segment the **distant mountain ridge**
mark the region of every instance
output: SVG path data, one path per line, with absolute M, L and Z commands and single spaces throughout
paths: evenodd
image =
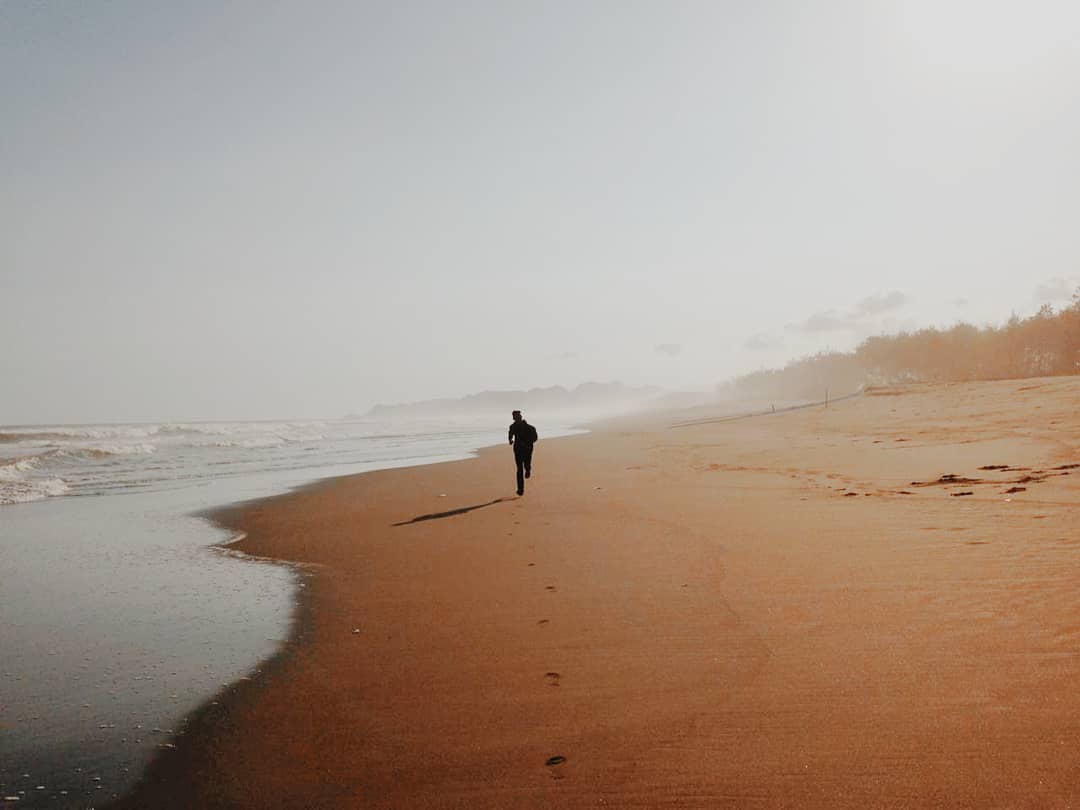
M 588 382 L 571 389 L 561 386 L 541 387 L 525 390 L 485 391 L 458 398 L 446 398 L 396 404 L 378 404 L 364 414 L 364 418 L 389 417 L 420 417 L 477 414 L 509 414 L 511 410 L 520 409 L 527 414 L 531 411 L 596 411 L 608 408 L 622 410 L 642 406 L 660 396 L 665 391 L 657 386 L 627 386 L 620 382 L 600 383 Z

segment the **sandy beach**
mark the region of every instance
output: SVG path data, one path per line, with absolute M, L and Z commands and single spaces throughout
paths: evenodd
M 507 447 L 492 447 L 471 460 L 351 476 L 229 510 L 218 519 L 244 535 L 239 551 L 299 564 L 306 579 L 292 640 L 279 657 L 208 704 L 161 755 L 138 791 L 116 807 L 254 808 L 793 807 L 1070 807 L 1080 803 L 1080 426 L 1080 377 L 881 389 L 823 408 L 671 428 L 676 419 L 613 423 L 587 436 L 539 442 L 525 497 L 515 498 L 513 456 Z

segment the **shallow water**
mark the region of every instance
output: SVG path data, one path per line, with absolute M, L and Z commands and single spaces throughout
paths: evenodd
M 2 564 L 3 603 L 0 633 L 3 727 L 0 731 L 0 790 L 6 797 L 26 792 L 20 805 L 48 801 L 47 806 L 83 806 L 97 794 L 109 797 L 127 787 L 187 714 L 224 684 L 240 677 L 275 650 L 286 636 L 297 577 L 285 566 L 234 559 L 205 547 L 227 537 L 206 521 L 171 511 L 173 505 L 155 495 L 135 495 L 122 498 L 73 498 L 5 508 Z

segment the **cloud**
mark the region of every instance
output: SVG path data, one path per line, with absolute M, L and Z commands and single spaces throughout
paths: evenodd
M 855 327 L 858 318 L 850 315 L 844 315 L 832 310 L 813 314 L 802 323 L 792 327 L 797 331 L 810 333 L 847 330 Z
M 1036 304 L 1048 303 L 1071 300 L 1074 293 L 1080 285 L 1080 280 L 1076 277 L 1053 277 L 1038 285 L 1033 297 Z
M 955 298 L 948 302 L 959 308 L 964 308 L 968 306 L 969 300 L 965 298 Z
M 783 348 L 784 342 L 781 338 L 762 333 L 749 337 L 744 343 L 744 347 L 749 350 L 760 351 L 773 350 Z
M 859 302 L 854 314 L 861 315 L 875 315 L 894 310 L 903 306 L 908 300 L 906 295 L 898 291 L 890 292 L 868 297 Z
M 671 357 L 675 357 L 681 354 L 682 348 L 681 344 L 660 344 L 655 347 L 656 352 Z
M 569 351 L 554 355 L 554 359 L 561 360 L 573 360 L 578 358 L 578 353 L 573 351 Z
M 827 310 L 812 315 L 800 324 L 789 325 L 788 330 L 805 333 L 815 333 L 835 331 L 863 331 L 874 328 L 873 320 L 883 314 L 903 307 L 910 299 L 899 290 L 865 297 L 850 311 Z

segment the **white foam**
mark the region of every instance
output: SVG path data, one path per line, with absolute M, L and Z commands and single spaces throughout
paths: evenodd
M 60 448 L 81 448 L 98 450 L 116 455 L 153 452 L 163 445 L 174 447 L 235 447 L 253 449 L 279 446 L 283 444 L 321 441 L 326 438 L 327 422 L 224 422 L 220 423 L 164 423 L 129 425 L 112 425 L 0 427 L 0 445 Z
M 157 452 L 157 445 L 149 442 L 140 442 L 131 444 L 101 443 L 96 442 L 84 447 L 75 448 L 65 451 L 74 455 L 83 454 L 93 457 L 98 456 L 145 455 Z
M 199 446 L 217 448 L 236 448 L 249 449 L 270 448 L 279 447 L 286 444 L 287 440 L 277 436 L 268 436 L 264 437 L 254 437 L 246 439 L 224 440 L 207 442 Z
M 132 426 L 117 425 L 119 426 L 96 426 L 74 427 L 65 426 L 17 427 L 0 429 L 0 438 L 5 442 L 52 442 L 83 439 L 149 438 L 157 434 L 161 427 L 156 425 Z
M 40 455 L 0 461 L 0 504 L 10 504 L 34 501 L 66 494 L 70 489 L 66 482 L 58 477 L 32 477 L 31 473 L 37 468 L 41 459 Z
M 11 480 L 15 480 L 23 477 L 23 474 L 37 468 L 42 456 L 35 455 L 8 459 L 0 460 L 0 481 Z

